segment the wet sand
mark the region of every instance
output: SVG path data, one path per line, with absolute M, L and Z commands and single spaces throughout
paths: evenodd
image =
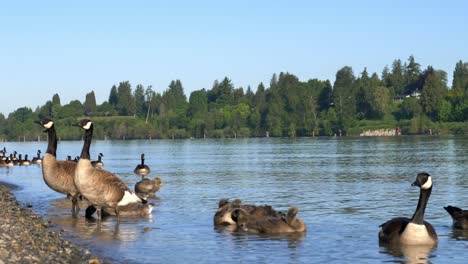
M 78 246 L 64 239 L 60 231 L 58 232 L 51 230 L 49 222 L 41 216 L 35 214 L 29 205 L 22 206 L 11 192 L 16 186 L 1 182 L 0 183 L 0 264 L 7 263 L 102 263 L 101 259 L 95 256 L 87 249 Z

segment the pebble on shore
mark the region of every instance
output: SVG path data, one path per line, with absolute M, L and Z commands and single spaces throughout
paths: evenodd
M 62 238 L 60 234 L 48 229 L 48 222 L 40 216 L 34 214 L 32 210 L 22 207 L 11 192 L 12 186 L 4 183 L 0 183 L 0 264 L 7 263 L 101 263 L 98 258 L 92 257 L 90 251 L 77 246 Z

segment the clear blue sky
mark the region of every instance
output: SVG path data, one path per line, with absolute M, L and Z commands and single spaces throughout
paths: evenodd
M 188 97 L 192 91 L 204 88 L 211 89 L 213 82 L 228 76 L 237 88 L 250 85 L 254 91 L 260 82 L 268 83 L 273 73 L 290 72 L 304 81 L 313 78 L 333 81 L 337 70 L 347 65 L 352 67 L 357 76 L 366 66 L 368 71 L 380 74 L 384 66 L 399 58 L 405 62 L 411 54 L 424 70 L 428 65 L 447 71 L 450 85 L 455 64 L 459 60 L 468 61 L 468 1 L 462 1 L 281 1 L 216 1 L 177 1 L 0 1 L 0 113 L 7 115 L 20 107 L 27 106 L 34 110 L 58 93 L 63 105 L 77 99 L 83 102 L 87 93 L 94 90 L 98 104 L 108 99 L 110 88 L 121 81 L 129 80 L 133 88 L 138 84 L 152 85 L 154 90 L 162 94 L 172 79 L 180 79 Z

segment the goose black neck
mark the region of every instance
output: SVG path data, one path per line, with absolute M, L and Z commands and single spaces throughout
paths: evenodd
M 144 160 L 146 159 L 142 158 L 141 159 L 141 167 L 145 166 L 144 165 Z
M 101 162 L 102 160 L 101 156 L 99 154 L 98 158 L 98 162 Z
M 420 191 L 420 195 L 417 207 L 415 212 L 411 220 L 413 223 L 421 225 L 424 223 L 424 215 L 427 203 L 432 190 L 432 187 L 428 189 L 421 189 Z
M 92 139 L 93 129 L 92 124 L 91 127 L 87 130 L 85 130 L 84 143 L 83 148 L 81 153 L 80 158 L 85 159 L 90 159 L 90 147 Z
M 48 130 L 47 128 L 48 138 L 48 145 L 46 153 L 48 153 L 56 157 L 57 141 L 57 139 L 55 127 L 53 124 Z

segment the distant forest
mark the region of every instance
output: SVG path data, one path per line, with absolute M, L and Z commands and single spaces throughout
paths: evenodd
M 62 105 L 59 94 L 53 95 L 51 100 L 34 110 L 23 106 L 6 117 L 0 113 L 0 141 L 46 140 L 41 127 L 32 122 L 43 117 L 52 118 L 56 123 L 59 137 L 63 140 L 79 139 L 82 135 L 80 130 L 69 125 L 86 116 L 95 121 L 95 139 L 194 138 L 249 137 L 293 137 L 332 136 L 340 133 L 344 136 L 353 136 L 370 129 L 400 128 L 403 134 L 427 134 L 429 130 L 436 134 L 468 134 L 468 84 L 468 64 L 461 61 L 456 63 L 450 90 L 447 83 L 447 73 L 429 66 L 423 70 L 411 55 L 405 63 L 398 59 L 383 69 L 380 76 L 376 73 L 369 74 L 365 68 L 357 75 L 350 66 L 346 66 L 338 70 L 333 84 L 328 80 L 309 79 L 301 82 L 295 75 L 288 73 L 273 74 L 269 84 L 260 83 L 254 92 L 251 88 L 236 87 L 228 77 L 214 83 L 210 90 L 203 89 L 194 91 L 187 98 L 181 80 L 173 80 L 162 94 L 155 92 L 152 87 L 139 84 L 133 89 L 129 81 L 124 81 L 111 87 L 108 100 L 97 106 L 94 91 L 86 94 L 84 102 L 77 100 Z

